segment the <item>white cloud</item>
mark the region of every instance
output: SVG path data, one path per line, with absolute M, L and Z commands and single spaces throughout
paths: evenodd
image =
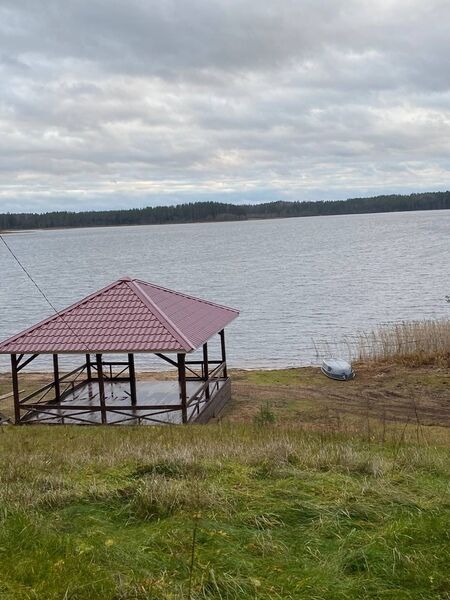
M 0 201 L 0 210 L 30 210 L 122 207 L 208 198 L 252 201 L 283 198 L 297 199 L 334 198 L 384 192 L 448 188 L 450 137 L 450 51 L 447 30 L 450 6 L 446 1 L 387 0 L 380 2 L 345 0 L 333 2 L 309 1 L 144 1 L 110 2 L 106 0 L 20 1 L 0 0 Z

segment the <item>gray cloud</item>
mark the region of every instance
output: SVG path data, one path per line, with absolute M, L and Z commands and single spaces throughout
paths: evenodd
M 336 198 L 389 191 L 408 191 L 448 187 L 450 144 L 450 59 L 448 29 L 450 6 L 447 1 L 380 0 L 377 4 L 362 0 L 245 1 L 169 1 L 45 0 L 0 0 L 0 210 L 76 209 L 142 205 L 200 199 L 251 201 L 285 198 L 294 199 Z

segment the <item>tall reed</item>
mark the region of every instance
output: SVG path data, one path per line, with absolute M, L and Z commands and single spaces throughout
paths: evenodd
M 365 361 L 370 360 L 392 360 L 416 365 L 427 364 L 440 364 L 444 366 L 450 364 L 450 320 L 446 319 L 439 320 L 423 320 L 381 325 L 369 332 L 357 335 L 354 341 L 357 359 Z

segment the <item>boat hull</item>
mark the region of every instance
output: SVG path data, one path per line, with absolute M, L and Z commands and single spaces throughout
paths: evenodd
M 332 379 L 342 381 L 347 381 L 353 379 L 355 375 L 351 365 L 347 362 L 343 360 L 339 359 L 332 359 L 324 359 L 322 363 L 321 370 L 323 374 Z
M 354 379 L 356 375 L 354 371 L 350 372 L 352 373 L 348 375 L 343 375 L 335 374 L 328 372 L 322 367 L 321 368 L 321 372 L 329 378 L 334 380 L 341 381 L 348 381 Z

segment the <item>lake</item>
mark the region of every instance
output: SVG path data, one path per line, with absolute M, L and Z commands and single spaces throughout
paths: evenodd
M 450 310 L 444 296 L 450 293 L 450 211 L 419 212 L 299 218 L 257 221 L 35 231 L 7 235 L 7 241 L 55 306 L 60 309 L 124 275 L 129 275 L 240 309 L 242 314 L 227 330 L 229 365 L 236 367 L 281 367 L 318 363 L 315 349 L 328 341 L 336 345 L 347 337 L 385 322 L 449 316 Z M 1 244 L 0 249 L 1 278 L 0 289 L 0 339 L 5 338 L 51 314 L 51 309 Z M 138 365 L 142 368 L 164 368 L 160 361 L 151 357 L 140 357 Z M 9 365 L 9 357 L 1 357 L 0 368 L 4 371 Z

